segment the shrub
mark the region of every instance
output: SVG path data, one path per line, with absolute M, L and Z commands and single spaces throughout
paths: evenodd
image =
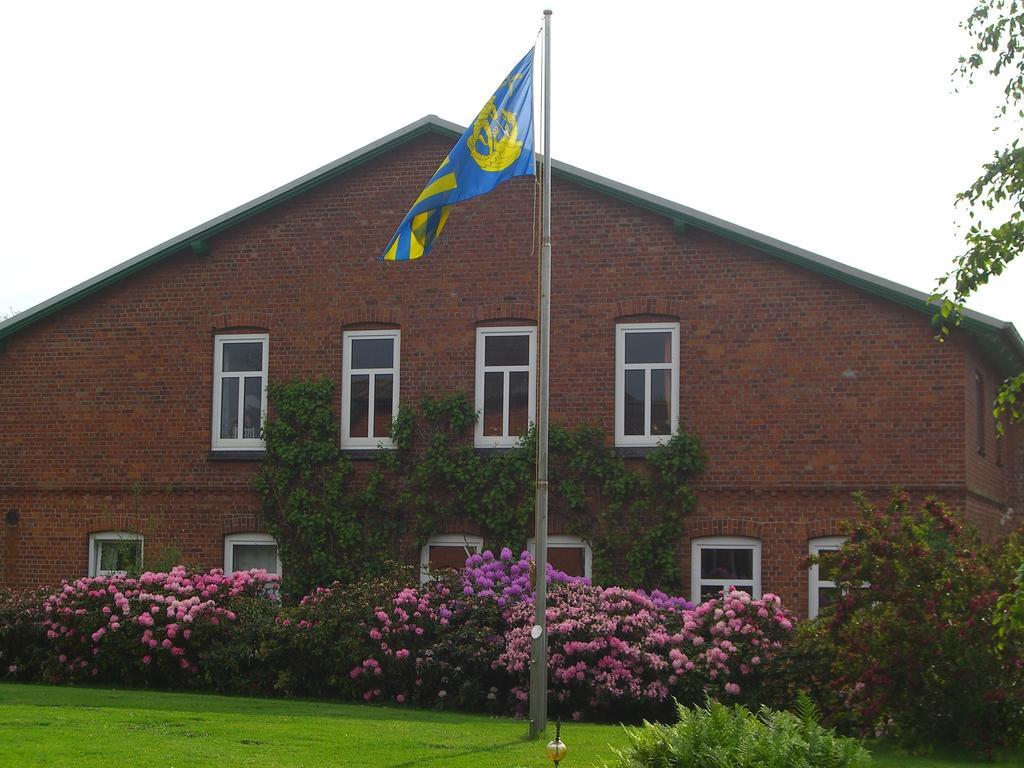
M 34 680 L 40 675 L 45 656 L 46 635 L 42 623 L 42 603 L 51 590 L 42 587 L 28 590 L 0 590 L 0 680 Z
M 261 650 L 263 661 L 277 671 L 273 684 L 276 691 L 288 695 L 353 698 L 363 694 L 350 674 L 352 669 L 370 655 L 378 645 L 370 636 L 375 613 L 388 605 L 395 595 L 413 582 L 412 570 L 388 564 L 384 575 L 364 579 L 351 584 L 334 583 L 327 587 L 320 587 L 301 599 L 297 606 L 282 609 L 274 619 L 274 624 Z
M 712 701 L 701 707 L 690 708 L 677 704 L 678 722 L 670 726 L 646 723 L 640 728 L 628 729 L 629 747 L 617 753 L 616 768 L 697 768 L 705 766 L 729 766 L 733 768 L 791 768 L 796 765 L 811 768 L 857 768 L 870 765 L 871 757 L 855 740 L 839 737 L 817 724 L 813 707 L 805 697 L 798 704 L 799 715 L 762 708 L 756 715 L 741 705 L 728 706 Z
M 122 576 L 84 578 L 65 583 L 42 603 L 42 625 L 49 640 L 43 674 L 50 680 L 70 682 L 95 679 L 99 681 L 134 684 L 144 683 L 172 687 L 195 685 L 200 651 L 211 647 L 219 637 L 228 634 L 237 617 L 230 605 L 237 598 L 258 598 L 269 601 L 268 589 L 276 584 L 277 576 L 268 576 L 265 571 L 237 572 L 226 576 L 219 568 L 204 574 L 189 574 L 180 566 L 166 573 L 143 573 L 138 579 Z
M 976 534 L 934 500 L 928 499 L 918 514 L 909 514 L 909 496 L 899 491 L 892 496 L 886 510 L 877 510 L 860 498 L 862 517 L 839 552 L 821 555 L 833 567 L 843 596 L 823 618 L 822 642 L 835 651 L 831 688 L 852 725 L 893 735 L 904 741 L 956 741 L 972 747 L 1007 743 L 1024 729 L 1024 681 L 1020 648 L 999 654 L 993 621 L 994 603 L 1012 579 L 1011 553 L 983 545 Z
M 551 695 L 563 712 L 577 718 L 582 712 L 618 718 L 665 714 L 671 697 L 687 702 L 701 701 L 708 695 L 736 701 L 756 695 L 758 683 L 793 626 L 793 620 L 773 594 L 756 601 L 746 593 L 734 590 L 694 607 L 682 599 L 659 595 L 657 599 L 639 591 L 574 584 L 556 586 L 549 596 L 547 615 Z M 533 603 L 518 603 L 506 610 L 507 644 L 497 663 L 513 675 L 512 695 L 521 702 L 526 702 L 530 649 L 529 631 L 533 621 Z
M 745 592 L 733 591 L 694 608 L 687 600 L 657 592 L 599 587 L 549 568 L 551 587 L 547 612 L 550 690 L 556 709 L 568 717 L 584 715 L 624 718 L 667 713 L 671 697 L 690 702 L 703 700 L 707 693 L 737 701 L 755 698 L 759 682 L 794 624 L 775 596 L 753 601 Z M 349 670 L 357 695 L 367 701 L 380 700 L 480 709 L 523 711 L 527 697 L 531 627 L 534 621 L 534 598 L 529 577 L 532 559 L 524 551 L 517 560 L 507 548 L 497 558 L 489 551 L 469 557 L 464 571 L 420 587 L 408 586 L 375 604 L 364 627 L 366 653 Z

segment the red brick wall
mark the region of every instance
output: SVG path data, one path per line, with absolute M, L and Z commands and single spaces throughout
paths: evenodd
M 219 566 L 223 535 L 240 514 L 257 526 L 258 499 L 251 489 L 255 463 L 209 459 L 214 334 L 227 329 L 256 328 L 270 333 L 269 374 L 272 381 L 325 375 L 340 381 L 342 328 L 357 323 L 397 324 L 402 330 L 401 396 L 406 402 L 455 390 L 473 394 L 476 323 L 512 317 L 536 320 L 537 250 L 532 244 L 535 181 L 518 178 L 490 195 L 457 206 L 435 251 L 417 263 L 383 265 L 374 260 L 451 141 L 426 136 L 214 238 L 209 256 L 181 255 L 138 273 L 13 336 L 0 362 L 0 510 L 16 509 L 22 521 L 0 533 L 7 562 L 0 579 L 28 584 L 82 572 L 87 531 L 108 528 L 103 515 L 134 515 L 153 528 L 146 552 L 181 539 L 187 559 Z M 613 435 L 615 323 L 618 319 L 649 315 L 676 317 L 680 323 L 680 426 L 699 434 L 710 458 L 701 485 L 701 516 L 744 520 L 765 532 L 765 586 L 797 599 L 803 573 L 794 563 L 813 534 L 807 521 L 852 511 L 848 493 L 899 484 L 962 497 L 966 485 L 964 367 L 966 349 L 962 340 L 938 346 L 925 316 L 697 229 L 681 234 L 664 218 L 556 178 L 553 217 L 554 252 L 551 413 L 557 423 L 595 422 Z

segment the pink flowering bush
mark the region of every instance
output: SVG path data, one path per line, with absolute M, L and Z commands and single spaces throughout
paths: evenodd
M 409 569 L 391 568 L 385 576 L 318 588 L 291 607 L 276 603 L 276 580 L 261 571 L 190 573 L 180 566 L 164 573 L 78 579 L 36 598 L 0 604 L 0 654 L 18 653 L 25 676 L 60 682 L 94 681 L 127 685 L 200 688 L 224 692 L 324 697 L 507 713 L 525 709 L 534 607 L 530 555 L 504 551 L 471 556 L 466 567 L 420 586 Z M 773 595 L 757 601 L 736 590 L 697 606 L 666 593 L 598 586 L 549 568 L 549 668 L 552 713 L 564 717 L 613 717 L 626 720 L 669 713 L 673 698 L 685 703 L 700 702 L 707 695 L 727 701 L 754 701 L 778 649 L 792 631 L 792 618 Z M 28 638 L 9 652 L 3 638 Z
M 706 695 L 729 701 L 741 701 L 742 694 L 756 691 L 759 679 L 793 628 L 793 620 L 773 594 L 756 601 L 745 592 L 733 591 L 694 607 L 684 601 L 663 596 L 656 600 L 640 591 L 572 584 L 553 588 L 547 609 L 550 685 L 551 695 L 565 714 L 576 717 L 583 713 L 621 717 L 660 714 L 674 699 L 687 703 L 702 701 Z M 527 698 L 531 627 L 533 623 L 533 604 L 523 603 L 512 606 L 507 613 L 507 645 L 495 663 L 512 675 L 511 695 L 522 705 Z
M 552 704 L 566 716 L 638 717 L 667 711 L 673 698 L 687 702 L 702 701 L 707 694 L 730 701 L 754 700 L 762 677 L 793 628 L 793 619 L 772 594 L 759 601 L 737 590 L 695 607 L 684 599 L 662 593 L 592 586 L 588 580 L 553 572 L 547 613 Z M 488 551 L 471 557 L 458 579 L 434 582 L 419 588 L 406 587 L 376 609 L 365 631 L 371 648 L 349 671 L 362 700 L 520 712 L 526 703 L 534 606 L 529 580 L 530 558 L 526 552 L 516 559 L 507 548 L 496 557 Z
M 80 681 L 92 679 L 121 682 L 155 682 L 169 686 L 190 685 L 199 670 L 199 655 L 220 635 L 228 634 L 237 617 L 230 605 L 234 599 L 256 598 L 269 602 L 268 587 L 274 587 L 277 577 L 267 575 L 265 571 L 238 572 L 226 575 L 219 569 L 192 575 L 179 565 L 168 573 L 145 573 L 137 578 L 121 576 L 83 578 L 65 583 L 42 604 L 42 624 L 49 642 L 45 676 L 54 681 Z

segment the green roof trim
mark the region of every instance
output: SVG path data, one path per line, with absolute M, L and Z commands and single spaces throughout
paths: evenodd
M 6 346 L 6 339 L 19 331 L 104 288 L 169 257 L 187 251 L 201 257 L 208 253 L 210 238 L 341 175 L 424 134 L 433 133 L 456 140 L 465 128 L 429 115 L 364 147 L 151 249 L 66 291 L 0 323 L 0 353 Z M 683 233 L 690 227 L 695 227 L 750 247 L 791 264 L 814 271 L 872 294 L 931 316 L 938 310 L 929 303 L 926 294 L 676 203 L 554 160 L 551 167 L 555 176 L 664 216 L 670 220 L 678 232 Z M 962 327 L 978 341 L 981 348 L 997 365 L 1004 376 L 1012 375 L 1024 369 L 1024 341 L 1013 325 L 968 309 L 964 314 Z

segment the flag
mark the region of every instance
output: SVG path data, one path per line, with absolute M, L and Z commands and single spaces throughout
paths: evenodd
M 379 259 L 383 261 L 403 261 L 417 259 L 427 253 L 444 227 L 452 205 L 489 192 L 506 179 L 534 173 L 532 82 L 533 49 L 532 48 L 501 84 L 441 164 L 400 225 Z

